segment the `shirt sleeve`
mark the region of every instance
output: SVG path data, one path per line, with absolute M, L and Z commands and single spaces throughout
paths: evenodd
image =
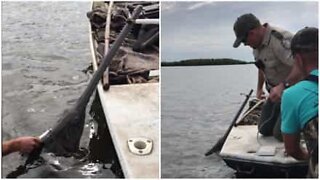
M 295 103 L 296 105 L 293 92 L 289 89 L 285 90 L 282 96 L 281 103 L 281 129 L 282 133 L 289 134 L 294 134 L 299 132 L 300 130 L 299 122 L 297 112 L 297 106 L 296 108 Z

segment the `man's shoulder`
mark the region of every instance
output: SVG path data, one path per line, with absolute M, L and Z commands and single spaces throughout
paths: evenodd
M 301 94 L 304 90 L 305 85 L 306 87 L 306 83 L 305 81 L 301 81 L 296 84 L 285 90 L 283 95 L 284 97 L 284 99 L 289 99 L 287 98 L 293 99 L 297 99 L 295 98 L 300 97 Z
M 290 40 L 293 36 L 293 33 L 292 33 L 287 30 L 274 26 L 269 25 L 268 28 L 270 28 L 271 32 L 271 34 L 275 37 L 280 40 L 289 38 Z
M 303 89 L 303 84 L 302 86 L 301 82 L 298 83 L 293 86 L 292 86 L 284 91 L 283 94 L 283 100 L 291 99 L 295 99 L 296 97 L 300 95 L 300 94 Z
M 290 49 L 291 41 L 293 34 L 291 32 L 281 29 L 277 27 L 270 27 L 270 44 L 271 46 L 275 46 L 276 48 L 280 48 L 280 46 L 284 47 L 286 49 Z
M 304 95 L 306 91 L 311 90 L 316 90 L 318 89 L 316 85 L 312 82 L 305 80 L 303 80 L 292 86 L 284 91 L 284 98 L 289 98 L 296 99 Z

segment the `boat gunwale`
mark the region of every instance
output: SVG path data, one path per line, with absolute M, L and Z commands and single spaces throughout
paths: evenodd
M 96 71 L 98 67 L 97 58 L 98 58 L 96 49 L 97 47 L 97 42 L 94 37 L 93 35 L 94 31 L 92 31 L 91 23 L 89 23 L 90 47 L 91 52 L 92 56 L 92 62 L 94 71 Z M 119 161 L 120 161 L 121 167 L 129 167 L 130 163 L 126 160 L 125 159 L 125 154 L 122 154 L 120 149 L 119 151 L 119 147 L 121 147 L 121 143 L 116 140 L 115 141 L 117 135 L 115 133 L 110 133 L 113 142 L 116 150 Z M 160 91 L 159 85 L 159 81 L 157 82 L 138 83 L 128 84 L 116 84 L 110 85 L 110 89 L 118 87 L 125 88 L 127 87 L 130 88 L 135 86 L 139 87 L 144 86 L 156 86 L 159 91 Z M 109 126 L 109 131 L 111 132 L 115 132 L 116 128 L 109 125 L 109 113 L 107 109 L 107 104 L 103 102 L 101 102 L 108 126 Z M 98 92 L 100 96 L 100 99 L 103 100 L 105 95 L 109 92 L 103 89 L 102 81 L 100 79 L 100 81 L 97 87 Z M 131 170 L 124 168 L 122 168 L 123 173 L 126 179 L 127 178 L 142 178 L 140 177 L 135 177 Z M 147 177 L 150 178 L 160 178 L 159 174 L 159 167 L 160 157 L 156 159 L 158 168 L 157 175 L 153 174 L 150 176 L 144 176 L 143 178 Z M 160 147 L 155 148 L 155 146 L 152 151 L 156 151 L 155 154 L 159 154 L 160 150 Z M 93 9 L 94 3 L 95 2 L 92 2 L 91 9 Z M 155 136 L 159 136 L 159 131 Z M 160 118 L 159 112 L 157 114 Z M 113 11 L 107 11 L 111 13 Z M 157 128 L 158 131 L 161 128 Z M 154 143 L 154 146 L 158 145 Z M 157 99 L 160 100 L 159 96 Z M 159 141 L 158 139 L 157 142 Z

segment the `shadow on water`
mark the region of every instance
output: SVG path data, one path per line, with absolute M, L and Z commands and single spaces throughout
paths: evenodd
M 42 153 L 39 159 L 37 159 L 32 165 L 21 165 L 15 170 L 9 173 L 6 177 L 9 178 L 32 178 L 30 177 L 44 178 L 48 177 L 53 178 L 88 178 L 86 177 L 95 178 L 123 178 L 124 176 L 115 150 L 109 131 L 99 97 L 98 93 L 94 93 L 96 94 L 92 102 L 89 113 L 91 117 L 89 121 L 90 135 L 89 145 L 88 149 L 82 148 L 76 153 L 69 157 L 60 157 L 50 153 Z M 24 164 L 25 158 L 21 158 L 21 164 Z

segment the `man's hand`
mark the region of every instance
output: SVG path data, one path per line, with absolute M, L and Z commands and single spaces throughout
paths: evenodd
M 25 137 L 20 137 L 12 140 L 6 141 L 2 144 L 2 155 L 6 155 L 11 153 L 19 151 L 21 153 L 29 153 L 36 148 L 37 148 L 40 146 L 41 142 L 39 139 L 40 138 L 27 136 Z
M 17 152 L 18 151 L 22 153 L 29 153 L 34 149 L 38 147 L 39 147 L 40 143 L 41 143 L 39 139 L 35 137 L 22 137 L 15 139 L 15 140 L 17 148 Z
M 269 97 L 272 102 L 280 102 L 282 94 L 285 88 L 283 84 L 284 83 L 281 83 L 271 89 L 270 92 Z
M 307 160 L 309 157 L 307 150 L 301 147 L 300 142 L 300 135 L 299 133 L 295 134 L 287 134 L 283 133 L 283 137 L 285 148 L 286 153 L 294 158 L 298 160 Z

